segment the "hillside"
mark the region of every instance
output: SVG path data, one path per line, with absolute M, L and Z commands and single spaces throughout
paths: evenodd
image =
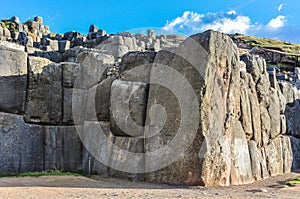
M 241 46 L 238 47 L 243 47 L 250 48 L 258 46 L 258 47 L 262 47 L 270 49 L 277 50 L 289 53 L 298 54 L 300 54 L 300 44 L 293 44 L 293 43 L 280 40 L 271 39 L 265 38 L 261 38 L 253 36 L 249 36 L 241 34 L 230 34 L 229 36 L 237 43 Z

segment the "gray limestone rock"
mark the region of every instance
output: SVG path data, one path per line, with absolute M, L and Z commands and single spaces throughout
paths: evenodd
M 122 36 L 115 36 L 112 38 L 111 45 L 124 45 L 124 40 Z
M 28 36 L 25 44 L 27 47 L 33 47 L 33 40 L 31 36 Z
M 25 98 L 26 94 L 27 80 L 27 54 L 19 49 L 6 46 L 0 44 L 0 88 L 1 92 L 0 97 L 0 111 L 12 113 L 17 113 L 19 114 L 24 112 Z
M 99 121 L 109 121 L 110 119 L 110 115 L 111 97 L 111 86 L 115 78 L 109 78 L 104 80 L 99 84 L 97 86 L 95 96 L 95 108 L 98 120 Z M 115 100 L 113 97 L 112 100 Z
M 4 36 L 3 35 L 3 29 L 1 25 L 0 27 L 0 37 Z
M 123 37 L 124 41 L 124 44 L 127 48 L 128 46 L 129 51 L 137 50 L 135 49 L 136 45 L 136 42 L 134 45 L 134 41 L 132 37 Z
M 292 170 L 297 171 L 299 171 L 300 169 L 300 139 L 298 138 L 296 138 L 292 136 L 288 137 L 290 138 L 292 153 L 293 162 L 292 165 Z
M 17 41 L 19 36 L 19 32 L 13 32 L 12 31 L 11 36 L 14 41 Z
M 282 146 L 281 137 L 277 137 L 274 139 L 270 140 L 269 145 L 265 147 L 264 146 L 266 153 L 267 167 L 269 172 L 271 176 L 275 176 L 278 175 L 283 174 L 283 150 Z
M 271 125 L 270 116 L 268 111 L 264 106 L 260 105 L 260 112 L 261 124 L 262 138 L 263 146 L 269 145 L 268 144 L 268 143 L 271 137 Z
M 76 88 L 85 88 L 83 89 L 89 88 L 97 84 L 102 80 L 104 73 L 108 66 L 113 65 L 114 63 L 114 58 L 110 55 L 104 54 L 97 52 L 92 52 L 84 51 L 86 52 L 81 52 L 77 57 L 77 63 L 79 63 L 81 67 L 80 68 L 80 76 L 77 82 Z
M 156 34 L 154 30 L 149 29 L 148 31 L 147 29 L 147 34 L 148 38 L 155 39 L 156 39 Z
M 294 75 L 295 77 L 294 78 L 296 82 L 300 80 L 300 68 L 298 67 L 296 67 L 294 71 Z
M 97 26 L 92 24 L 91 26 L 90 24 L 89 31 L 90 32 L 97 32 L 98 31 L 98 27 Z
M 60 40 L 62 41 L 58 41 L 58 48 L 59 46 L 58 50 L 60 53 L 64 53 L 66 50 L 70 49 L 70 41 L 64 40 Z
M 73 88 L 77 77 L 80 75 L 80 65 L 78 63 L 66 62 L 61 62 L 60 64 L 62 68 L 62 74 L 63 72 L 62 79 L 62 86 L 68 88 Z
M 10 38 L 11 37 L 11 33 L 10 32 L 7 28 L 3 28 L 3 36 L 7 38 Z
M 112 167 L 109 172 L 109 176 L 120 178 L 129 179 L 136 181 L 144 181 L 144 173 L 131 173 L 113 169 L 114 168 L 121 168 L 124 161 L 130 161 L 133 168 L 140 167 L 142 171 L 145 166 L 144 160 L 144 156 L 134 158 L 133 160 L 132 157 L 129 153 L 123 153 L 118 150 L 112 150 L 112 152 L 110 158 L 110 162 Z M 144 151 L 144 140 L 142 139 L 130 137 L 126 137 L 112 136 L 111 138 L 115 148 L 114 149 L 118 148 L 117 147 L 121 150 L 127 151 L 133 153 L 141 153 L 141 155 Z M 130 167 L 126 169 L 130 170 Z
M 62 71 L 60 65 L 53 63 L 47 59 L 35 57 L 29 57 L 28 65 L 29 75 L 27 95 L 26 103 L 25 114 L 24 118 L 26 122 L 40 123 L 53 124 L 60 124 L 62 120 Z
M 270 84 L 269 80 L 268 73 L 263 73 L 265 74 L 260 74 L 259 77 L 258 81 L 256 85 L 256 90 L 258 95 L 259 103 L 265 107 L 268 107 L 269 105 L 270 97 L 269 90 Z
M 14 173 L 19 173 L 33 171 L 43 171 L 43 161 L 44 157 L 43 152 L 43 140 L 42 127 L 40 126 L 28 124 L 24 123 L 22 116 L 4 113 L 0 113 L 0 149 L 1 153 L 0 160 L 0 173 L 5 173 L 9 174 Z
M 257 146 L 257 144 L 255 141 L 251 140 L 250 142 L 249 140 L 249 150 L 251 158 L 251 163 L 252 173 L 255 180 L 259 180 L 268 178 L 269 176 L 267 169 L 266 161 L 265 156 L 262 152 Z
M 280 83 L 279 81 L 279 85 L 282 93 L 285 99 L 285 101 L 287 104 L 292 103 L 294 103 L 295 97 L 294 95 L 293 88 L 292 84 L 289 83 L 285 81 L 281 81 Z
M 54 170 L 59 169 L 57 170 L 72 171 L 77 171 L 81 169 L 82 157 L 82 143 L 76 131 L 75 127 L 71 126 L 65 127 L 45 126 L 44 129 L 45 157 L 44 162 L 45 160 L 45 170 Z
M 300 100 L 296 100 L 293 104 L 291 107 L 291 105 L 286 107 L 285 113 L 287 129 L 287 133 L 294 136 L 295 137 L 300 138 L 300 124 L 299 120 L 300 104 Z
M 251 163 L 248 145 L 245 133 L 244 132 L 241 123 L 238 121 L 232 121 L 231 125 L 232 131 L 231 153 L 231 160 L 232 162 L 230 174 L 231 184 L 234 185 L 239 185 L 244 184 L 253 183 L 255 177 L 252 173 L 252 167 L 250 167 Z
M 261 146 L 262 142 L 261 126 L 260 111 L 259 103 L 256 90 L 254 81 L 253 80 L 253 74 L 251 78 L 251 76 L 248 76 L 248 85 L 249 87 L 248 92 L 251 109 L 251 113 L 253 130 L 253 139 L 257 142 L 258 146 Z
M 59 63 L 63 61 L 63 55 L 60 53 L 56 51 L 44 52 L 46 51 L 40 51 L 36 50 L 33 54 L 35 56 L 45 58 L 50 60 L 56 63 Z
M 252 120 L 251 107 L 248 91 L 248 77 L 250 74 L 245 73 L 241 73 L 241 88 L 240 93 L 241 100 L 240 98 L 241 104 L 241 120 L 244 131 L 248 140 L 250 140 L 253 136 Z
M 36 16 L 35 18 L 34 16 L 34 21 L 41 25 L 43 24 L 43 18 L 40 16 Z
M 281 125 L 280 110 L 279 100 L 278 97 L 277 92 L 275 89 L 271 88 L 270 91 L 270 105 L 268 108 L 269 113 L 270 117 L 271 127 L 270 133 L 271 131 L 271 138 L 274 138 L 281 133 L 281 128 L 280 123 Z
M 237 48 L 227 36 L 213 31 L 206 31 L 205 33 L 193 35 L 189 38 L 173 53 L 166 51 L 159 51 L 155 58 L 154 65 L 151 70 L 150 79 L 167 84 L 167 90 L 163 86 L 155 85 L 150 85 L 148 104 L 148 111 L 154 106 L 153 112 L 148 112 L 152 117 L 145 121 L 150 123 L 146 130 L 146 134 L 155 135 L 150 138 L 145 140 L 145 149 L 147 152 L 156 151 L 166 145 L 176 136 L 179 129 L 182 129 L 181 133 L 185 140 L 170 142 L 172 151 L 163 151 L 168 153 L 167 157 L 172 157 L 172 155 L 176 154 L 181 156 L 171 165 L 158 171 L 146 174 L 146 180 L 150 181 L 177 184 L 205 184 L 206 186 L 221 185 L 225 186 L 230 184 L 231 166 L 231 140 L 230 121 L 231 117 L 236 117 L 236 110 L 231 106 L 229 114 L 227 111 L 227 93 L 234 93 L 234 88 L 229 89 L 230 79 L 237 78 L 231 74 L 239 75 L 237 52 Z M 196 100 L 200 105 L 200 114 L 201 128 L 187 130 L 196 126 L 195 119 L 184 119 L 198 116 L 192 112 L 198 109 L 191 104 Z M 146 167 L 153 167 L 157 164 L 163 164 L 165 157 L 160 159 L 160 153 L 156 157 L 146 156 Z M 199 158 L 199 153 L 204 139 L 205 137 L 205 145 L 207 150 Z M 188 83 L 186 84 L 181 83 L 176 75 L 178 71 Z M 163 113 L 161 108 L 154 104 L 158 104 L 165 109 L 164 114 L 166 119 L 165 123 L 161 123 Z M 190 105 L 185 107 L 184 103 L 179 104 L 178 100 L 182 100 Z M 191 143 L 186 151 L 183 150 L 186 143 Z M 177 72 L 170 70 L 167 68 L 174 68 Z M 182 118 L 181 116 L 186 114 L 189 115 Z M 191 87 L 184 87 L 189 84 Z M 192 135 L 196 135 L 194 140 Z M 152 125 L 150 121 L 154 122 Z
M 286 136 L 282 136 L 281 139 L 282 150 L 283 164 L 283 173 L 290 173 L 292 168 L 293 158 L 293 154 L 298 152 L 292 150 L 291 144 L 291 140 L 290 137 Z
M 131 81 L 137 81 L 147 83 L 149 83 L 150 79 L 150 73 L 153 62 L 156 55 L 156 52 L 130 52 L 126 54 L 125 54 L 120 65 L 121 78 L 122 80 Z
M 280 130 L 281 134 L 286 134 L 287 128 L 286 122 L 286 118 L 285 115 L 280 115 L 280 126 L 281 126 Z
M 255 83 L 257 83 L 258 80 L 261 73 L 262 73 L 261 68 L 258 63 L 258 62 L 256 61 L 260 59 L 255 56 L 252 56 L 248 54 L 245 54 L 240 57 L 240 58 L 246 65 L 247 72 L 251 74 Z
M 20 21 L 19 17 L 15 16 L 11 17 L 10 21 L 11 19 L 11 21 L 16 23 L 20 23 Z
M 144 124 L 146 115 L 147 95 L 148 88 L 146 84 L 139 82 L 135 82 L 115 80 L 111 85 L 110 102 L 110 112 L 111 130 L 114 135 L 119 136 L 128 136 L 139 137 L 144 135 Z

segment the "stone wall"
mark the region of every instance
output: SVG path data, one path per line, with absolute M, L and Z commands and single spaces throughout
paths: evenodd
M 300 92 L 295 83 L 276 80 L 276 73 L 267 73 L 265 61 L 257 56 L 247 55 L 239 56 L 237 47 L 228 36 L 214 31 L 208 31 L 188 37 L 180 46 L 171 50 L 126 52 L 136 50 L 135 41 L 130 35 L 124 33 L 113 37 L 97 49 L 75 47 L 60 53 L 61 57 L 54 62 L 50 56 L 47 60 L 45 53 L 41 58 L 36 54 L 27 54 L 22 48 L 0 45 L 0 152 L 0 173 L 12 173 L 55 169 L 70 170 L 86 170 L 90 159 L 93 170 L 103 175 L 162 183 L 214 186 L 224 186 L 244 184 L 300 169 L 300 129 L 298 116 L 300 108 Z M 124 45 L 128 51 L 115 55 L 106 51 L 114 45 Z M 104 32 L 91 25 L 89 37 L 95 39 Z M 157 37 L 150 30 L 146 38 Z M 121 58 L 119 64 L 115 64 L 116 59 Z

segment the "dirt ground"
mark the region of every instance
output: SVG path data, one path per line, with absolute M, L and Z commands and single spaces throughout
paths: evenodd
M 47 198 L 112 198 L 116 199 L 121 198 L 145 198 L 150 199 L 163 198 L 220 198 L 224 199 L 231 198 L 236 199 L 241 198 L 245 199 L 252 198 L 285 198 L 290 199 L 295 198 L 300 199 L 300 186 L 282 188 L 286 181 L 300 176 L 298 172 L 275 177 L 274 177 L 249 185 L 226 187 L 216 188 L 194 187 L 187 187 L 163 185 L 137 182 L 131 182 L 124 180 L 94 176 L 92 178 L 68 176 L 60 177 L 21 177 L 17 178 L 13 177 L 0 179 L 0 198 L 10 198 L 24 199 Z

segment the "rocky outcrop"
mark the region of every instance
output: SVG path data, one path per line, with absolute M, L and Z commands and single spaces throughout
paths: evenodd
M 290 137 L 286 135 L 285 123 L 298 117 L 284 115 L 285 101 L 282 91 L 278 85 L 270 87 L 269 78 L 264 60 L 258 57 L 246 55 L 240 58 L 245 62 L 247 72 L 245 73 L 239 61 L 237 49 L 230 39 L 219 33 L 210 31 L 202 34 L 195 35 L 185 41 L 181 47 L 189 46 L 193 52 L 186 48 L 185 57 L 197 64 L 195 68 L 200 67 L 197 71 L 202 71 L 201 76 L 205 81 L 192 86 L 196 91 L 203 90 L 198 95 L 200 106 L 200 130 L 197 141 L 206 145 L 203 159 L 192 155 L 200 150 L 199 145 L 193 143 L 188 153 L 184 154 L 182 159 L 163 169 L 146 175 L 146 180 L 167 183 L 185 183 L 191 174 L 195 183 L 204 184 L 208 186 L 224 186 L 250 183 L 254 181 L 285 173 L 290 172 L 293 158 L 299 149 L 291 150 L 291 144 Z M 163 88 L 150 85 L 148 108 L 153 102 L 163 104 L 166 109 L 167 115 L 172 118 L 172 126 L 168 125 L 168 119 L 165 124 L 169 128 L 163 128 L 159 135 L 146 141 L 146 150 L 154 150 L 161 147 L 176 135 L 179 124 L 175 125 L 180 118 L 180 111 L 174 108 L 168 109 L 169 104 L 173 107 L 180 106 L 172 103 L 177 101 L 172 97 L 174 93 L 167 92 Z M 189 68 L 189 63 L 184 63 L 183 59 L 170 54 L 160 51 L 156 57 L 155 63 L 163 64 L 173 68 L 180 72 L 190 82 L 198 82 L 194 75 L 182 72 L 181 67 Z M 208 54 L 196 54 L 194 45 L 199 47 L 196 52 L 201 53 L 201 46 Z M 158 68 L 165 78 L 168 73 Z M 150 73 L 157 74 L 154 67 Z M 293 120 L 292 125 L 299 124 Z M 194 157 L 187 161 L 186 157 Z M 298 110 L 290 111 L 297 114 Z M 291 101 L 297 102 L 294 97 Z M 172 75 L 170 79 L 176 79 Z M 180 47 L 176 51 L 180 52 Z M 187 172 L 182 175 L 182 171 Z
M 26 171 L 58 169 L 67 170 L 90 169 L 106 176 L 112 176 L 159 183 L 216 186 L 224 186 L 245 184 L 289 172 L 300 167 L 299 150 L 300 130 L 298 117 L 300 110 L 300 92 L 296 82 L 277 81 L 275 73 L 268 75 L 265 61 L 258 56 L 248 55 L 239 56 L 237 47 L 227 35 L 213 31 L 209 31 L 191 36 L 176 48 L 157 51 L 158 43 L 168 39 L 178 40 L 181 38 L 156 36 L 154 31 L 148 31 L 148 35 L 124 33 L 110 35 L 92 25 L 87 39 L 94 42 L 98 49 L 79 47 L 64 50 L 51 46 L 60 59 L 49 56 L 54 54 L 50 52 L 27 54 L 23 48 L 0 44 L 0 146 L 1 156 L 0 173 L 16 173 Z M 71 48 L 83 36 L 75 32 L 68 32 L 62 37 L 56 36 L 56 41 L 68 41 Z M 42 24 L 42 18 L 37 18 L 31 25 Z M 44 43 L 49 43 L 49 37 Z M 103 43 L 99 43 L 101 37 Z

